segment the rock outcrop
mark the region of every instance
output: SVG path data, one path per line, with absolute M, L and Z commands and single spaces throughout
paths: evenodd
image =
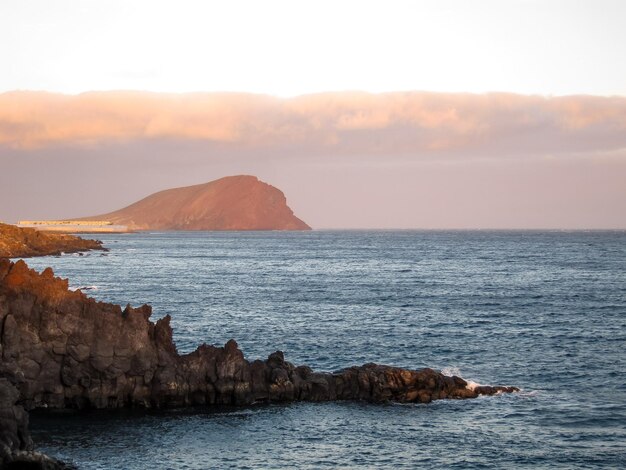
M 306 366 L 295 366 L 285 360 L 282 351 L 273 352 L 266 360 L 247 361 L 234 339 L 221 348 L 204 344 L 190 354 L 179 355 L 173 342 L 169 315 L 155 322 L 150 321 L 151 307 L 147 305 L 138 308 L 126 307 L 98 302 L 79 291 L 68 291 L 68 281 L 56 278 L 49 267 L 40 274 L 28 268 L 23 261 L 0 260 L 0 355 L 2 359 L 0 371 L 0 419 L 14 417 L 16 423 L 3 425 L 4 433 L 0 435 L 1 459 L 17 450 L 30 448 L 22 406 L 27 410 L 38 408 L 59 409 L 63 408 L 174 407 L 193 405 L 246 405 L 271 402 L 349 400 L 412 402 L 426 403 L 438 399 L 458 399 L 516 391 L 513 387 L 470 387 L 461 377 L 448 377 L 431 369 L 411 370 L 374 364 L 353 367 L 331 373 L 315 372 Z
M 100 241 L 85 239 L 75 236 L 66 234 L 43 232 L 38 231 L 32 228 L 24 228 L 0 223 L 0 258 L 30 257 L 35 256 L 55 255 L 63 253 L 70 253 L 87 251 L 92 250 L 104 250 Z
M 60 470 L 64 469 L 68 470 L 74 467 L 34 451 L 33 444 L 28 431 L 28 414 L 18 402 L 20 398 L 20 393 L 16 385 L 20 378 L 15 376 L 15 371 L 8 371 L 1 366 L 0 371 L 0 469 L 23 469 Z M 4 377 L 5 374 L 10 378 Z
M 118 225 L 126 226 L 130 230 L 209 230 L 213 231 L 234 230 L 310 230 L 309 226 L 297 217 L 288 206 L 283 192 L 253 176 L 242 175 L 226 177 L 203 184 L 166 190 L 155 193 L 125 208 L 110 213 L 75 220 L 106 220 Z

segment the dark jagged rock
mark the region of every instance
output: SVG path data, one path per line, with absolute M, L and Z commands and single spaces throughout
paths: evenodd
M 92 250 L 103 250 L 102 241 L 86 239 L 67 234 L 44 232 L 39 231 L 33 228 L 21 227 L 0 223 L 0 258 L 30 257 L 34 256 L 57 255 L 63 253 L 70 253 L 87 251 Z
M 21 393 L 13 382 L 6 377 L 1 377 L 0 382 L 0 469 L 16 469 L 67 470 L 75 468 L 33 450 L 33 444 L 28 431 L 28 414 L 18 402 Z M 19 373 L 16 377 L 15 371 L 0 370 L 0 376 L 6 375 L 19 383 Z
M 16 401 L 27 410 L 38 408 L 61 408 L 176 407 L 192 405 L 246 405 L 269 402 L 348 400 L 411 402 L 426 403 L 436 399 L 458 399 L 516 391 L 513 387 L 470 387 L 461 377 L 448 377 L 431 369 L 411 370 L 374 364 L 353 367 L 332 373 L 315 372 L 306 366 L 296 366 L 284 360 L 283 352 L 274 352 L 265 360 L 247 361 L 234 339 L 221 348 L 204 344 L 190 354 L 179 355 L 173 342 L 169 315 L 153 323 L 149 319 L 153 310 L 147 305 L 137 308 L 119 306 L 95 301 L 79 291 L 68 291 L 68 282 L 54 276 L 49 267 L 40 274 L 28 268 L 23 261 L 0 260 L 0 352 L 2 363 L 1 375 L 13 385 L 3 403 L 15 407 Z M 30 446 L 24 422 L 18 419 L 7 439 L 9 449 L 26 449 Z

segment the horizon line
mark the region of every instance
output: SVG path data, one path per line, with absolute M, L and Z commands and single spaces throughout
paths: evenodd
M 214 233 L 237 232 L 245 233 L 254 232 L 264 233 L 268 232 L 301 233 L 340 231 L 419 231 L 427 232 L 436 231 L 463 232 L 487 232 L 491 231 L 506 232 L 626 232 L 626 226 L 609 228 L 605 227 L 572 228 L 560 227 L 561 228 L 515 227 L 405 227 L 325 227 L 317 228 L 313 227 L 309 230 L 132 230 L 123 234 L 142 233 L 164 233 L 173 232 L 194 233 L 207 232 Z M 95 234 L 100 235 L 107 232 L 80 232 L 81 235 Z M 0 220 L 0 224 L 2 223 L 15 226 L 18 226 L 18 222 L 11 222 Z M 64 221 L 73 219 L 57 219 Z

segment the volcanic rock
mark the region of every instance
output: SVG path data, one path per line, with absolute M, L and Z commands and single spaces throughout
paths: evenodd
M 106 214 L 75 220 L 106 220 L 118 225 L 125 225 L 131 230 L 310 230 L 309 226 L 294 215 L 293 211 L 287 206 L 286 199 L 282 191 L 251 176 L 242 175 L 222 178 L 208 183 L 185 187 L 170 189 L 155 193 L 125 208 Z
M 73 235 L 38 231 L 33 228 L 24 228 L 6 224 L 0 223 L 0 258 L 30 257 L 34 256 L 57 255 L 63 253 L 67 253 L 82 252 L 92 250 L 104 250 L 101 241 L 85 239 Z
M 24 261 L 0 260 L 0 418 L 3 430 L 0 434 L 0 460 L 9 459 L 18 451 L 31 449 L 24 410 L 35 409 L 149 407 L 161 408 L 197 405 L 250 405 L 255 403 L 306 401 L 353 400 L 376 402 L 426 403 L 438 399 L 462 399 L 518 390 L 512 387 L 470 387 L 461 377 L 448 377 L 431 369 L 411 370 L 371 363 L 334 372 L 315 372 L 306 366 L 296 366 L 286 361 L 282 352 L 274 352 L 265 360 L 247 361 L 234 339 L 220 347 L 203 344 L 190 354 L 179 355 L 173 342 L 169 315 L 155 322 L 149 321 L 153 310 L 147 304 L 137 308 L 98 302 L 79 291 L 69 291 L 67 280 L 56 278 L 50 268 L 38 273 L 28 268 Z

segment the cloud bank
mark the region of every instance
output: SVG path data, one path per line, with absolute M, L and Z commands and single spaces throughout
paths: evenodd
M 0 95 L 0 144 L 15 149 L 33 149 L 51 146 L 91 146 L 105 143 L 152 139 L 198 140 L 248 149 L 298 147 L 322 154 L 430 155 L 460 153 L 507 156 L 521 154 L 558 154 L 588 152 L 609 152 L 626 148 L 626 97 L 571 96 L 551 98 L 498 93 L 478 95 L 412 92 L 379 94 L 357 93 L 326 93 L 283 99 L 262 95 L 229 93 L 164 94 L 133 92 L 93 92 L 74 96 L 47 93 L 11 92 Z

